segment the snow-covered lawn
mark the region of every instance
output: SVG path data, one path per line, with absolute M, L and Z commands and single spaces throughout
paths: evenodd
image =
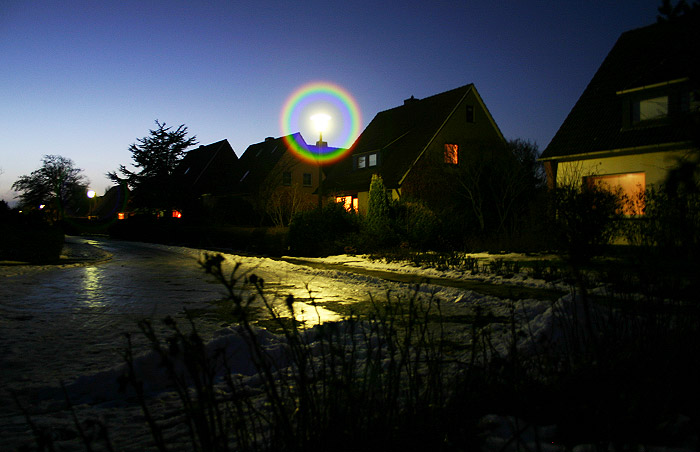
M 504 322 L 497 322 L 487 326 L 494 353 L 506 356 L 514 339 L 520 352 L 526 355 L 540 349 L 544 343 L 553 348 L 564 338 L 558 326 L 562 316 L 570 323 L 584 320 L 575 294 L 564 281 L 548 282 L 532 278 L 524 271 L 507 278 L 483 272 L 473 275 L 468 272 L 417 267 L 407 262 L 391 262 L 370 259 L 366 256 L 342 255 L 306 260 L 313 262 L 382 271 L 406 273 L 433 278 L 444 278 L 560 290 L 563 295 L 557 300 L 511 299 L 485 295 L 468 290 L 435 284 L 422 284 L 418 289 L 412 284 L 389 283 L 370 276 L 343 272 L 336 269 L 311 268 L 286 262 L 257 258 L 244 258 L 228 255 L 229 262 L 240 261 L 246 270 L 262 272 L 274 268 L 282 275 L 294 275 L 295 279 L 306 281 L 306 289 L 322 296 L 324 284 L 347 287 L 347 294 L 368 293 L 377 298 L 389 296 L 404 299 L 415 296 L 435 311 L 438 301 L 440 312 L 446 320 L 444 334 L 453 343 L 469 344 L 472 340 L 473 326 L 467 322 L 450 319 L 489 314 L 496 318 L 515 318 L 517 334 L 513 339 L 511 326 Z M 110 438 L 124 450 L 139 450 L 145 440 L 143 425 L 139 424 L 140 408 L 127 400 L 114 383 L 125 370 L 124 363 L 99 372 L 79 376 L 67 386 L 80 418 L 99 418 L 109 425 Z M 485 439 L 484 451 L 523 450 L 564 451 L 564 446 L 552 443 L 557 433 L 555 425 L 531 425 L 512 416 L 492 414 L 482 418 L 482 433 Z M 213 357 L 215 350 L 223 350 L 230 370 L 240 376 L 242 384 L 254 389 L 260 385 L 260 379 L 252 362 L 245 335 L 238 326 L 229 326 L 214 332 L 205 347 Z M 165 383 L 167 379 L 157 353 L 151 352 L 136 357 L 135 363 L 139 378 L 143 379 L 145 390 L 152 403 L 155 415 L 174 425 L 173 415 L 180 402 L 179 397 Z M 34 416 L 36 423 L 63 425 L 66 432 L 71 430 L 72 421 L 63 408 L 62 394 L 56 388 L 46 388 L 43 401 L 39 405 L 45 414 Z M 286 352 L 289 342 L 284 336 L 258 328 L 257 337 L 277 368 L 283 368 L 290 362 Z M 305 304 L 307 327 L 303 334 L 306 342 L 313 350 L 318 326 L 313 326 L 315 312 L 309 304 Z M 188 438 L 183 424 L 171 431 L 176 450 L 187 449 Z M 687 447 L 665 448 L 639 446 L 634 450 L 655 451 L 691 451 L 698 444 L 697 436 L 689 438 Z M 486 262 L 495 259 L 513 260 L 526 259 L 524 255 L 501 255 L 473 254 L 473 258 Z M 469 362 L 467 346 L 452 352 L 451 359 L 458 364 Z M 580 444 L 572 449 L 577 452 L 599 450 L 592 444 Z M 680 429 L 690 421 L 679 415 L 677 422 Z M 605 287 L 594 288 L 590 293 L 603 292 Z M 285 315 L 283 306 L 277 305 L 278 313 Z M 297 286 L 295 297 L 304 299 Z M 283 297 L 285 288 L 276 291 Z

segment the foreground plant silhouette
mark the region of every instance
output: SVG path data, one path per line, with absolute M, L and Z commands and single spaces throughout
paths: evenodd
M 295 319 L 294 297 L 288 296 L 281 305 L 268 298 L 264 291 L 265 282 L 254 274 L 243 274 L 238 263 L 230 272 L 224 272 L 224 258 L 220 255 L 205 255 L 200 263 L 203 269 L 226 288 L 228 301 L 240 322 L 233 328 L 246 344 L 247 354 L 257 373 L 255 381 L 237 376 L 231 364 L 232 356 L 223 349 L 208 350 L 191 319 L 189 331 L 184 331 L 170 318 L 164 320 L 172 333 L 164 342 L 158 338 L 150 321 L 141 321 L 139 326 L 162 361 L 170 382 L 180 397 L 193 450 L 212 451 L 243 450 L 319 450 L 382 446 L 442 445 L 448 449 L 451 442 L 464 443 L 468 431 L 475 428 L 476 416 L 464 416 L 464 406 L 457 430 L 458 441 L 446 433 L 447 413 L 453 408 L 456 371 L 447 369 L 457 364 L 445 359 L 442 324 L 433 320 L 441 315 L 438 299 L 420 300 L 417 292 L 405 301 L 389 295 L 383 303 L 372 299 L 372 312 L 365 319 L 351 313 L 342 322 L 318 325 L 310 329 Z M 129 365 L 121 383 L 132 387 L 141 404 L 157 449 L 167 450 L 161 427 L 149 410 L 143 384 L 133 366 Z M 253 303 L 262 303 L 280 334 L 281 347 L 272 347 L 265 341 L 263 331 L 253 325 L 250 313 Z M 134 362 L 128 351 L 124 359 Z
M 230 309 L 238 320 L 224 335 L 205 342 L 197 331 L 193 316 L 185 328 L 168 317 L 165 336 L 147 319 L 138 325 L 163 365 L 156 390 L 176 394 L 180 405 L 169 404 L 165 412 L 151 385 L 154 377 L 145 378 L 127 335 L 126 366 L 119 384 L 139 402 L 153 441 L 142 449 L 163 451 L 382 450 L 479 450 L 488 439 L 482 421 L 494 413 L 509 414 L 516 428 L 480 450 L 515 450 L 524 446 L 536 451 L 542 444 L 536 425 L 554 425 L 557 433 L 546 438 L 570 449 L 579 444 L 604 444 L 623 450 L 637 444 L 686 445 L 687 429 L 697 427 L 700 417 L 697 409 L 700 347 L 700 312 L 696 302 L 643 297 L 630 285 L 613 286 L 589 296 L 590 317 L 584 321 L 584 306 L 574 286 L 570 295 L 552 303 L 551 336 L 533 333 L 519 301 L 509 301 L 510 315 L 498 317 L 477 305 L 456 341 L 449 334 L 439 299 L 416 292 L 404 299 L 388 293 L 385 300 L 370 299 L 371 308 L 361 315 L 350 312 L 343 321 L 307 327 L 295 319 L 295 298 L 268 298 L 264 280 L 234 264 L 230 271 L 222 255 L 204 255 L 199 265 L 225 288 Z M 277 335 L 254 325 L 253 314 L 261 303 Z M 25 412 L 39 445 L 51 447 L 53 438 Z M 89 451 L 96 440 L 109 444 L 106 424 L 94 441 L 88 433 L 75 434 Z M 536 443 L 526 439 L 526 431 L 535 432 Z M 503 416 L 496 416 L 496 425 L 503 425 Z

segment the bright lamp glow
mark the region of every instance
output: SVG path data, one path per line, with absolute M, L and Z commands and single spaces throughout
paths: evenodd
M 88 190 L 87 193 L 87 197 L 92 199 L 93 198 L 96 196 L 96 192 L 93 190 Z
M 310 119 L 313 123 L 316 130 L 320 133 L 326 132 L 330 123 L 331 118 L 332 117 L 324 113 L 319 113 L 312 115 Z

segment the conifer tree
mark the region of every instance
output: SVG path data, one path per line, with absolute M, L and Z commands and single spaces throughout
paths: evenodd
M 137 143 L 131 144 L 128 150 L 132 153 L 133 165 L 139 171 L 131 171 L 121 164 L 119 170 L 121 177 L 115 172 L 111 172 L 106 175 L 113 181 L 120 184 L 126 184 L 133 193 L 134 202 L 138 207 L 155 208 L 169 208 L 173 207 L 178 189 L 174 176 L 175 169 L 184 155 L 186 149 L 197 144 L 195 136 L 187 137 L 188 129 L 184 124 L 178 126 L 175 130 L 156 120 L 157 129 L 148 131 L 151 135 L 137 139 Z
M 365 221 L 365 229 L 371 239 L 384 244 L 390 239 L 391 232 L 390 217 L 390 205 L 382 177 L 375 174 L 372 178 L 369 191 L 369 198 L 368 209 Z

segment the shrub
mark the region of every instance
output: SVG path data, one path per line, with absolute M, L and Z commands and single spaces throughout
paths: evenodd
M 421 249 L 426 249 L 434 246 L 438 243 L 439 221 L 436 215 L 423 203 L 419 201 L 399 201 L 394 204 L 393 209 L 394 214 L 393 218 L 394 228 L 397 232 L 401 242 L 406 242 L 412 246 Z
M 64 244 L 64 232 L 57 224 L 50 225 L 41 218 L 31 215 L 23 215 L 18 213 L 6 212 L 5 217 L 0 224 L 0 260 L 6 260 L 36 263 L 52 262 L 59 259 Z
M 599 253 L 604 245 L 609 244 L 612 238 L 621 233 L 619 229 L 619 220 L 622 216 L 623 201 L 620 193 L 611 191 L 599 186 L 580 186 L 570 185 L 557 188 L 554 193 L 555 217 L 554 221 L 558 232 L 560 241 L 565 249 L 571 262 L 576 263 L 586 262 L 593 256 Z
M 363 242 L 372 247 L 391 246 L 396 243 L 397 237 L 393 230 L 392 226 L 390 200 L 387 195 L 381 176 L 374 174 L 372 178 L 369 190 L 368 210 L 363 223 Z
M 700 193 L 694 192 L 687 192 L 681 189 L 670 192 L 663 187 L 659 189 L 652 188 L 647 190 L 642 194 L 644 209 L 643 216 L 626 222 L 625 235 L 627 239 L 631 244 L 648 248 L 653 248 L 673 256 L 696 260 L 697 252 L 700 248 Z
M 359 229 L 359 220 L 356 214 L 347 212 L 341 203 L 328 203 L 321 210 L 317 209 L 297 213 L 293 218 L 290 224 L 288 240 L 290 252 L 296 255 L 316 256 L 342 253 L 346 246 L 354 246 L 358 245 L 352 241 Z

